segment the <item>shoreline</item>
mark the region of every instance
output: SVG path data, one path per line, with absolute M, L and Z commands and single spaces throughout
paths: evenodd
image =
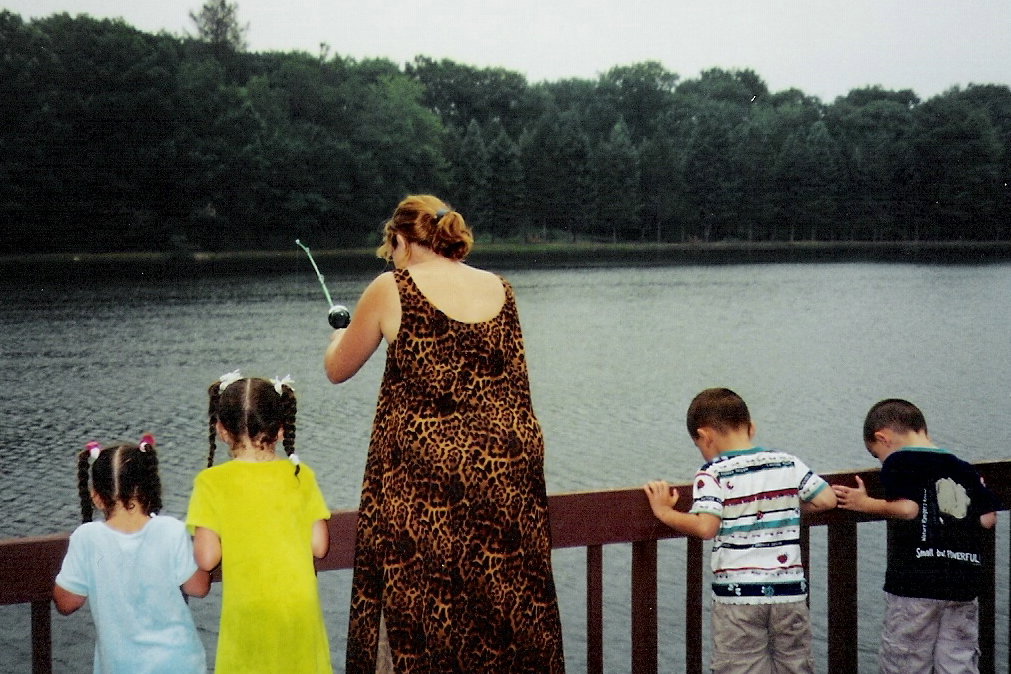
M 478 266 L 496 268 L 566 268 L 624 266 L 673 266 L 735 264 L 867 262 L 934 264 L 984 264 L 1011 261 L 1011 241 L 964 242 L 736 242 L 668 244 L 630 243 L 560 243 L 538 244 L 504 243 L 478 243 L 468 259 Z M 260 274 L 266 269 L 296 273 L 305 272 L 308 262 L 302 250 L 293 249 L 280 251 L 244 251 L 177 253 L 143 252 L 107 253 L 61 253 L 0 256 L 0 271 L 10 283 L 63 279 L 78 280 L 87 278 L 193 276 Z M 380 273 L 387 265 L 376 257 L 372 248 L 313 251 L 314 259 L 332 273 Z

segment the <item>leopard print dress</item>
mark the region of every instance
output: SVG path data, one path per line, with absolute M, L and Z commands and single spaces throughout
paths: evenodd
M 560 621 L 551 566 L 551 547 L 543 466 L 544 446 L 541 429 L 532 409 L 524 348 L 513 290 L 503 278 L 507 301 L 496 318 L 477 323 L 464 323 L 448 318 L 419 291 L 407 270 L 395 270 L 403 316 L 399 334 L 389 347 L 366 466 L 358 522 L 346 665 L 347 673 L 375 673 L 380 613 L 384 616 L 396 672 L 564 672 Z

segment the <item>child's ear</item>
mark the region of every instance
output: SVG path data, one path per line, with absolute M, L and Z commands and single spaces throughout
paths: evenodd
M 215 429 L 218 435 L 226 444 L 230 445 L 234 444 L 235 439 L 232 435 L 224 426 L 220 420 L 215 423 Z
M 749 423 L 748 434 L 749 440 L 753 440 L 756 433 L 756 426 L 753 421 Z
M 275 442 L 282 442 L 284 437 L 284 426 L 282 426 L 278 431 L 275 440 Z

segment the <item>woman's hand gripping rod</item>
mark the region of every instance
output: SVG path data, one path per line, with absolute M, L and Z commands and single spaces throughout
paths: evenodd
M 329 292 L 324 282 L 324 277 L 321 273 L 308 247 L 301 243 L 300 239 L 296 239 L 295 243 L 304 250 L 313 266 L 330 308 L 328 314 L 328 323 L 335 329 L 342 329 L 347 327 L 350 322 L 350 313 L 346 306 L 334 304 L 332 300 Z

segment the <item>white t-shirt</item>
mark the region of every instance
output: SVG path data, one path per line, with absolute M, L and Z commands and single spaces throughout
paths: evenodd
M 206 672 L 205 652 L 180 588 L 197 570 L 191 540 L 182 522 L 169 516 L 153 516 L 140 531 L 128 534 L 114 530 L 102 522 L 84 523 L 73 532 L 56 584 L 72 593 L 87 597 L 98 634 L 93 668 L 96 674 L 181 673 Z
M 789 454 L 757 448 L 726 452 L 701 468 L 695 477 L 691 512 L 711 514 L 721 519 L 720 528 L 714 540 L 711 561 L 713 573 L 713 600 L 722 603 L 753 604 L 801 601 L 807 594 L 800 549 L 801 501 L 809 501 L 829 485 L 797 458 Z

